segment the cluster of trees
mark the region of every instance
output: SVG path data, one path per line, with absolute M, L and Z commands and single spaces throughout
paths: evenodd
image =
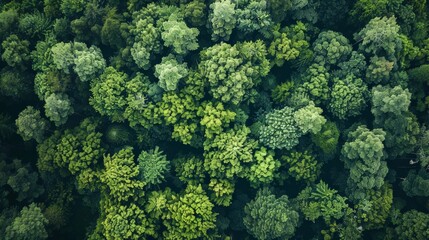
M 138 0 L 7 0 L 0 3 L 0 235 L 6 239 L 286 239 L 429 239 L 429 119 L 429 7 L 425 0 L 162 0 L 158 1 Z

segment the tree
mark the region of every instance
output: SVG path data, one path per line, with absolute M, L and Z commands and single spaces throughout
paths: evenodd
M 302 91 L 304 94 L 308 94 L 308 97 L 317 105 L 328 100 L 330 88 L 329 90 L 329 81 L 330 75 L 327 70 L 323 65 L 316 64 L 312 64 L 305 72 L 301 80 L 303 83 L 298 89 L 298 91 Z
M 340 132 L 338 128 L 334 122 L 328 121 L 322 126 L 322 130 L 318 133 L 311 136 L 314 143 L 326 154 L 333 154 L 337 148 Z
M 172 47 L 174 52 L 180 55 L 186 55 L 190 51 L 196 50 L 199 47 L 197 38 L 199 34 L 199 30 L 196 28 L 189 28 L 184 21 L 180 21 L 174 20 L 170 20 L 163 23 L 163 31 L 161 34 L 165 46 Z
M 401 182 L 401 186 L 407 195 L 411 197 L 418 196 L 426 197 L 429 196 L 429 174 L 425 169 L 421 169 L 417 172 L 414 170 L 409 171 L 407 177 Z
M 128 76 L 124 73 L 118 71 L 112 67 L 107 67 L 102 75 L 91 83 L 91 89 L 92 95 L 89 101 L 90 105 L 98 112 L 103 116 L 107 116 L 111 118 L 115 122 L 121 122 L 125 119 L 123 115 L 126 107 L 127 102 L 123 95 L 125 91 L 125 86 Z
M 370 130 L 364 126 L 360 126 L 354 131 L 349 133 L 347 142 L 343 146 L 342 151 L 343 160 L 345 163 L 345 168 L 350 169 L 350 173 L 348 181 L 348 185 L 353 199 L 360 199 L 362 196 L 362 190 L 380 189 L 384 183 L 384 178 L 387 174 L 388 170 L 386 162 L 382 161 L 384 155 L 383 151 L 384 147 L 383 142 L 385 139 L 386 133 L 381 129 L 376 129 Z
M 100 178 L 101 183 L 103 188 L 108 194 L 112 198 L 119 202 L 137 198 L 143 194 L 142 190 L 145 185 L 146 184 L 138 179 L 139 172 L 139 168 L 134 162 L 134 155 L 131 147 L 127 147 L 112 155 L 104 155 L 104 162 L 105 170 L 101 173 Z
M 308 41 L 307 32 L 308 31 L 306 25 L 301 22 L 297 22 L 296 24 L 291 26 L 280 29 L 279 25 L 275 26 L 275 31 L 273 32 L 274 38 L 270 45 L 268 49 L 268 53 L 274 58 L 274 64 L 280 67 L 283 66 L 285 61 L 291 61 L 296 59 L 305 54 L 303 53 L 309 50 L 310 45 Z
M 35 109 L 31 106 L 27 106 L 23 111 L 19 113 L 18 117 L 15 122 L 17 129 L 17 133 L 22 137 L 24 141 L 28 141 L 33 139 L 39 142 L 43 141 L 45 132 L 48 128 L 49 124 L 46 119 L 42 118 L 40 114 L 40 111 Z
M 191 23 L 191 25 L 195 26 L 200 27 L 205 25 L 207 20 L 207 6 L 204 1 L 198 0 L 193 0 L 186 4 L 184 13 L 185 17 L 186 20 Z
M 346 202 L 347 198 L 343 197 L 339 195 L 337 190 L 329 188 L 329 186 L 325 182 L 321 181 L 319 183 L 313 186 L 309 186 L 302 190 L 297 197 L 297 201 L 301 210 L 305 216 L 306 220 L 309 220 L 313 222 L 317 219 L 321 217 L 323 218 L 326 224 L 330 224 L 332 221 L 341 219 L 344 215 L 348 205 Z
M 320 108 L 315 106 L 313 102 L 312 103 L 311 101 L 309 105 L 299 109 L 295 111 L 293 116 L 296 123 L 298 127 L 304 135 L 308 132 L 313 133 L 311 134 L 316 134 L 321 131 L 323 125 L 326 123 L 326 119 L 322 116 L 323 110 Z
M 331 88 L 330 96 L 330 100 L 328 106 L 329 111 L 336 117 L 342 120 L 352 117 L 360 115 L 365 108 L 369 93 L 367 86 L 363 82 L 361 78 L 357 78 L 353 75 L 347 75 L 344 79 L 334 78 L 333 81 L 333 85 Z
M 259 140 L 265 145 L 271 148 L 276 149 L 285 149 L 290 150 L 299 143 L 299 138 L 302 134 L 301 130 L 298 127 L 296 122 L 295 122 L 293 109 L 289 107 L 284 108 L 279 110 L 275 110 L 267 114 L 264 118 L 263 124 L 259 130 Z
M 398 236 L 398 239 L 403 240 L 411 239 L 422 240 L 429 238 L 429 232 L 427 227 L 429 224 L 429 214 L 417 211 L 418 210 L 411 210 L 402 214 L 398 222 L 398 226 L 396 226 L 395 230 Z
M 48 220 L 44 216 L 40 208 L 35 204 L 33 203 L 28 206 L 23 207 L 19 214 L 13 221 L 6 229 L 5 239 L 8 240 L 18 239 L 33 240 L 46 239 L 48 238 L 48 234 L 45 228 L 45 225 L 48 224 Z
M 94 167 L 102 157 L 105 151 L 101 144 L 102 134 L 97 131 L 99 122 L 93 119 L 87 118 L 82 121 L 79 125 L 73 129 L 66 130 L 56 143 L 56 138 L 55 133 L 53 139 L 47 140 L 46 144 L 51 144 L 56 145 L 54 153 L 48 153 L 47 158 L 50 159 L 51 157 L 57 167 L 65 167 L 74 175 L 78 175 L 85 171 Z
M 206 78 L 210 88 L 210 92 L 216 100 L 218 99 L 225 103 L 232 103 L 237 105 L 244 100 L 248 99 L 252 88 L 255 85 L 260 81 L 260 78 L 267 75 L 269 71 L 269 63 L 266 57 L 266 48 L 263 42 L 259 40 L 255 42 L 246 42 L 242 44 L 231 45 L 227 43 L 223 43 L 217 44 L 201 52 L 201 60 L 199 68 L 203 77 Z
M 145 213 L 139 206 L 133 203 L 124 205 L 120 204 L 116 204 L 112 203 L 108 204 L 105 203 L 104 209 L 104 213 L 105 217 L 102 223 L 103 229 L 103 235 L 107 240 L 120 239 L 139 239 L 147 235 L 154 236 L 156 235 L 153 223 L 149 222 Z
M 266 240 L 279 238 L 284 239 L 289 239 L 294 236 L 295 229 L 298 225 L 299 215 L 292 205 L 289 201 L 288 197 L 284 195 L 278 198 L 265 188 L 257 192 L 256 197 L 245 206 L 244 210 L 245 214 L 243 218 L 244 225 L 249 233 L 256 238 L 262 240 Z
M 3 52 L 1 56 L 3 61 L 5 61 L 9 66 L 14 67 L 21 67 L 25 69 L 25 65 L 24 65 L 29 59 L 30 61 L 30 52 L 29 50 L 30 42 L 26 40 L 22 40 L 18 38 L 18 36 L 13 34 L 6 38 L 2 43 Z
M 319 34 L 318 38 L 314 41 L 313 45 L 314 53 L 314 61 L 319 64 L 327 66 L 331 65 L 335 65 L 338 63 L 342 62 L 350 55 L 352 51 L 352 47 L 349 42 L 344 36 L 337 32 L 331 31 L 324 31 Z
M 235 119 L 236 113 L 225 109 L 222 103 L 217 103 L 217 104 L 210 102 L 201 104 L 203 105 L 198 108 L 197 114 L 201 119 L 200 123 L 205 129 L 205 137 L 212 138 L 216 135 L 221 133 L 223 129 L 223 126 L 225 126 Z
M 238 127 L 219 134 L 212 139 L 207 139 L 204 143 L 204 168 L 211 177 L 224 178 L 232 178 L 242 173 L 244 165 L 253 161 L 253 150 L 256 146 L 257 142 L 248 138 L 250 131 L 251 130 L 244 126 L 242 127 Z
M 281 157 L 282 163 L 286 168 L 288 172 L 288 174 L 292 177 L 297 181 L 313 182 L 317 179 L 321 169 L 321 165 L 314 156 L 307 151 L 303 152 L 293 152 L 287 155 Z
M 192 185 L 188 185 L 182 195 L 173 195 L 171 202 L 167 204 L 167 208 L 162 217 L 163 219 L 163 223 L 167 229 L 162 235 L 167 239 L 189 239 L 206 238 L 209 236 L 208 231 L 214 230 L 216 226 L 215 223 L 217 214 L 212 212 L 214 205 L 209 200 L 201 185 L 196 186 Z
M 160 152 L 159 147 L 154 147 L 156 148 L 148 151 L 142 151 L 138 157 L 139 177 L 140 180 L 147 184 L 152 185 L 160 184 L 164 179 L 165 175 L 170 169 L 170 163 L 167 159 L 166 155 L 161 151 Z
M 386 86 L 377 86 L 372 89 L 372 107 L 371 111 L 374 116 L 374 125 L 377 127 L 381 127 L 387 132 L 385 144 L 388 149 L 388 153 L 393 157 L 406 153 L 410 153 L 414 150 L 420 130 L 416 117 L 408 110 L 411 100 L 411 94 L 408 90 L 398 86 L 394 87 L 394 88 Z
M 70 69 L 74 63 L 73 47 L 71 43 L 69 43 L 59 42 L 52 46 L 51 50 L 52 54 L 52 60 L 57 69 L 60 70 L 64 71 L 64 73 L 68 74 L 70 73 Z
M 359 48 L 361 52 L 372 54 L 379 56 L 384 56 L 391 59 L 394 58 L 401 48 L 401 42 L 399 32 L 400 27 L 396 24 L 396 18 L 393 16 L 389 18 L 385 17 L 381 18 L 380 17 L 376 17 L 370 20 L 368 24 L 358 33 L 354 37 L 356 41 L 360 42 Z
M 394 67 L 394 62 L 389 61 L 384 58 L 385 57 L 379 57 L 375 56 L 370 59 L 370 64 L 367 69 L 366 72 L 365 79 L 367 83 L 372 84 L 376 84 L 383 83 L 389 80 L 389 78 Z
M 260 149 L 255 151 L 254 157 L 255 161 L 250 167 L 248 173 L 246 173 L 246 177 L 250 182 L 255 187 L 261 184 L 269 184 L 274 179 L 276 171 L 277 171 L 281 164 L 275 157 L 274 151 L 268 151 L 265 147 L 261 147 Z
M 365 192 L 365 198 L 359 201 L 359 203 L 355 206 L 357 213 L 357 217 L 360 222 L 363 226 L 365 230 L 379 229 L 384 227 L 386 221 L 389 215 L 393 200 L 393 191 L 390 185 L 385 184 L 378 190 L 371 189 Z
M 89 81 L 94 79 L 102 73 L 105 68 L 106 64 L 100 49 L 95 46 L 91 46 L 89 49 L 84 43 L 74 42 L 74 65 L 73 69 L 79 77 L 81 81 Z
M 223 40 L 228 41 L 232 32 L 235 27 L 237 21 L 237 17 L 235 7 L 236 5 L 229 0 L 219 0 L 221 1 L 216 1 L 210 5 L 210 10 L 209 19 L 210 25 L 212 29 L 212 40 L 214 41 Z
M 177 89 L 180 80 L 188 75 L 187 63 L 179 63 L 173 55 L 168 56 L 163 58 L 160 64 L 155 65 L 155 75 L 159 80 L 158 85 L 166 91 L 173 91 Z
M 36 198 L 43 194 L 44 190 L 43 186 L 38 184 L 37 182 L 39 179 L 39 174 L 31 169 L 29 165 L 23 165 L 21 161 L 15 158 L 9 167 L 13 171 L 8 174 L 7 183 L 17 195 L 16 200 L 20 202 L 26 201 L 30 202 Z
M 272 22 L 270 14 L 269 14 L 267 1 L 263 0 L 261 1 L 247 0 L 237 2 L 236 16 L 237 20 L 237 24 L 236 28 L 240 31 L 245 34 L 249 34 L 257 31 L 261 33 L 265 36 L 270 36 L 270 28 L 273 23 Z
M 55 123 L 56 126 L 59 126 L 67 122 L 68 117 L 75 112 L 71 104 L 70 100 L 66 94 L 56 94 L 54 93 L 50 95 L 50 96 L 46 98 L 45 109 L 45 113 L 48 118 Z

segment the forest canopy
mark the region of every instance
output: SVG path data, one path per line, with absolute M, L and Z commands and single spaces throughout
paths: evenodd
M 73 0 L 2 0 L 0 7 L 0 239 L 10 240 L 75 239 L 220 239 L 231 240 L 318 239 L 429 240 L 429 66 L 429 7 L 426 0 Z

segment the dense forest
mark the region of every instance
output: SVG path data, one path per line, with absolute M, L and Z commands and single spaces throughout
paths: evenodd
M 207 239 L 246 240 L 296 239 L 301 240 L 324 239 L 429 240 L 429 128 L 429 6 L 424 0 L 49 0 L 0 0 L 0 240 L 74 239 Z

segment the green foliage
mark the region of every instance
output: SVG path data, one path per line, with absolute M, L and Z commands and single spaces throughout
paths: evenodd
M 23 111 L 19 113 L 18 117 L 15 122 L 17 129 L 17 133 L 22 137 L 24 141 L 28 141 L 33 139 L 39 142 L 43 141 L 45 133 L 49 126 L 49 124 L 46 119 L 42 118 L 39 110 L 37 110 L 31 106 L 27 106 Z
M 154 227 L 147 219 L 143 209 L 133 203 L 125 205 L 119 204 L 106 205 L 104 210 L 105 218 L 102 223 L 103 229 L 103 234 L 104 238 L 108 240 L 119 239 L 140 239 L 146 235 L 155 235 Z
M 370 59 L 370 64 L 367 69 L 366 72 L 365 79 L 367 83 L 372 84 L 377 84 L 388 81 L 389 79 L 390 74 L 393 69 L 394 65 L 394 62 L 389 61 L 384 58 L 385 57 L 379 57 L 375 56 Z
M 46 98 L 45 109 L 45 113 L 48 118 L 55 123 L 56 126 L 59 126 L 65 123 L 70 115 L 74 113 L 74 110 L 71 104 L 70 100 L 66 94 L 56 94 L 54 93 L 52 94 Z
M 70 73 L 70 69 L 74 62 L 73 48 L 71 43 L 66 43 L 60 42 L 51 47 L 52 56 L 52 59 L 54 64 L 58 70 L 61 70 L 68 74 Z
M 184 15 L 186 20 L 191 23 L 191 25 L 199 27 L 205 25 L 205 24 L 207 20 L 207 7 L 204 1 L 200 0 L 194 0 L 185 5 Z
M 123 146 L 128 144 L 132 142 L 133 137 L 131 132 L 130 129 L 123 125 L 119 125 L 116 124 L 109 126 L 106 131 L 106 138 L 107 142 L 115 146 Z
M 47 230 L 46 232 L 45 226 L 49 221 L 44 217 L 40 208 L 35 204 L 33 203 L 28 206 L 24 207 L 19 214 L 13 221 L 6 229 L 5 238 L 7 240 L 19 239 L 32 240 L 47 239 L 48 235 Z
M 111 118 L 115 122 L 121 122 L 124 120 L 124 116 L 123 116 L 127 102 L 123 95 L 125 91 L 125 86 L 127 79 L 127 75 L 124 73 L 118 71 L 112 67 L 107 67 L 102 75 L 97 79 L 91 83 L 91 89 L 92 95 L 89 101 L 93 108 L 103 116 L 107 116 Z
M 27 201 L 29 202 L 43 194 L 44 190 L 43 186 L 38 184 L 37 182 L 39 179 L 39 174 L 31 169 L 29 165 L 23 165 L 20 160 L 15 159 L 8 167 L 12 171 L 8 174 L 7 183 L 10 187 L 16 194 L 16 200 L 20 202 Z
M 386 184 L 381 187 L 381 190 L 368 190 L 366 193 L 366 197 L 358 203 L 355 207 L 357 211 L 357 216 L 359 220 L 363 226 L 365 230 L 369 230 L 382 228 L 384 225 L 390 212 L 393 200 L 393 191 L 390 185 Z
M 307 106 L 303 107 L 294 112 L 294 119 L 297 125 L 303 134 L 309 132 L 313 134 L 316 134 L 321 131 L 322 127 L 326 122 L 326 119 L 322 116 L 323 110 L 320 108 L 315 106 L 313 102 L 309 102 L 311 103 Z
M 223 129 L 223 126 L 227 125 L 235 119 L 236 113 L 225 109 L 222 103 L 213 104 L 212 102 L 207 102 L 202 104 L 198 109 L 197 114 L 201 119 L 200 124 L 204 127 L 205 131 L 205 138 L 212 138 L 216 135 L 221 133 Z
M 1 9 L 4 10 L 0 12 L 0 40 L 2 40 L 8 36 L 9 36 L 13 28 L 16 27 L 16 23 L 18 22 L 18 13 L 16 9 L 12 8 L 8 9 Z
M 160 147 L 154 147 L 156 148 L 148 151 L 142 151 L 138 157 L 139 177 L 140 180 L 147 184 L 152 185 L 160 184 L 164 180 L 164 176 L 170 169 L 170 163 L 167 159 L 166 155 L 158 148 Z
M 163 23 L 163 31 L 161 34 L 165 46 L 172 47 L 174 52 L 180 55 L 184 55 L 191 51 L 195 50 L 199 47 L 197 38 L 199 34 L 199 30 L 196 28 L 189 28 L 184 21 L 180 21 L 174 20 L 170 20 Z
M 361 190 L 380 189 L 384 183 L 384 178 L 387 174 L 388 170 L 386 162 L 382 161 L 384 155 L 383 151 L 384 147 L 383 142 L 385 139 L 386 133 L 381 129 L 376 129 L 370 130 L 364 126 L 360 126 L 354 131 L 349 133 L 347 142 L 343 146 L 342 151 L 343 159 L 345 163 L 345 168 L 350 169 L 350 173 L 348 181 L 348 185 L 351 189 L 352 199 L 359 199 L 363 196 Z
M 328 121 L 323 125 L 321 130 L 319 133 L 312 135 L 312 141 L 319 147 L 320 147 L 325 154 L 330 154 L 334 153 L 337 147 L 340 134 L 340 132 L 338 128 L 334 122 Z
M 235 185 L 234 181 L 227 179 L 220 179 L 220 180 L 213 178 L 211 178 L 208 187 L 213 192 L 210 196 L 210 199 L 216 204 L 222 206 L 229 206 L 231 203 L 233 195 L 235 189 Z
M 421 169 L 417 172 L 414 170 L 410 170 L 408 173 L 407 177 L 401 182 L 401 186 L 402 188 L 408 196 L 412 197 L 417 196 L 421 196 L 425 197 L 429 196 L 429 174 L 425 169 Z
M 302 134 L 296 122 L 295 122 L 293 109 L 289 107 L 284 108 L 279 110 L 275 110 L 269 113 L 265 116 L 263 124 L 259 130 L 259 140 L 265 145 L 271 148 L 276 149 L 283 149 L 290 150 L 299 143 L 299 138 Z
M 85 7 L 85 0 L 62 0 L 61 2 L 60 9 L 63 14 L 68 17 L 72 17 L 77 15 L 83 11 Z
M 318 37 L 313 44 L 314 54 L 314 61 L 322 65 L 335 65 L 345 60 L 352 51 L 352 47 L 349 42 L 344 36 L 337 32 L 331 31 L 325 31 L 320 33 Z
M 365 108 L 369 93 L 367 87 L 360 78 L 357 78 L 353 75 L 349 75 L 343 79 L 337 78 L 333 79 L 333 85 L 331 88 L 330 97 L 330 101 L 328 106 L 328 110 L 336 117 L 342 120 L 352 117 L 360 115 Z
M 256 186 L 260 184 L 269 184 L 274 178 L 275 174 L 277 170 L 281 165 L 278 160 L 274 158 L 274 151 L 268 151 L 264 146 L 259 150 L 255 151 L 254 157 L 255 161 L 250 168 L 250 171 L 246 175 L 252 185 Z
M 155 65 L 155 75 L 159 80 L 158 85 L 166 91 L 175 91 L 178 86 L 180 80 L 188 75 L 188 71 L 186 63 L 179 63 L 173 55 L 168 56 L 163 58 L 160 64 Z
M 228 41 L 232 32 L 235 27 L 237 20 L 237 15 L 235 8 L 236 4 L 233 3 L 229 0 L 219 0 L 221 1 L 216 1 L 210 5 L 210 11 L 209 18 L 210 26 L 212 29 L 212 40 L 214 41 L 223 40 Z
M 329 88 L 328 83 L 330 76 L 326 68 L 322 65 L 316 64 L 312 64 L 306 71 L 303 77 L 303 83 L 300 87 L 304 92 L 308 94 L 311 99 L 316 105 L 327 100 L 329 96 Z
M 82 121 L 76 128 L 66 130 L 60 138 L 57 143 L 55 143 L 55 136 L 52 140 L 47 140 L 46 144 L 57 144 L 52 153 L 48 153 L 48 159 L 53 155 L 53 160 L 57 167 L 66 167 L 73 174 L 79 174 L 80 172 L 88 169 L 95 165 L 101 158 L 105 150 L 102 148 L 101 143 L 102 133 L 97 132 L 98 122 L 88 118 Z
M 309 186 L 302 190 L 297 197 L 298 204 L 305 217 L 305 219 L 313 222 L 321 216 L 328 225 L 332 220 L 336 219 L 340 219 L 343 217 L 348 206 L 346 202 L 347 198 L 343 197 L 338 194 L 337 190 L 329 188 L 327 184 L 321 181 L 319 183 L 313 186 Z
M 248 232 L 257 239 L 266 240 L 279 238 L 284 239 L 289 239 L 293 237 L 295 229 L 298 225 L 299 215 L 289 201 L 287 196 L 285 195 L 278 198 L 266 189 L 259 190 L 255 198 L 247 204 L 244 209 L 245 214 L 243 220 L 245 226 Z
M 281 104 L 284 103 L 286 103 L 291 95 L 295 84 L 291 81 L 290 81 L 283 83 L 276 86 L 273 90 L 271 96 L 274 101 Z
M 44 14 L 37 11 L 35 13 L 31 14 L 25 14 L 19 21 L 19 30 L 27 36 L 30 37 L 39 37 L 44 34 L 47 30 L 47 29 L 51 27 L 51 20 L 44 15 Z
M 100 75 L 103 71 L 106 65 L 106 64 L 100 49 L 98 47 L 92 46 L 89 48 L 83 43 L 74 42 L 74 65 L 73 69 L 79 77 L 81 81 L 88 81 L 92 80 Z
M 204 162 L 200 159 L 194 156 L 190 157 L 186 157 L 174 159 L 172 163 L 174 167 L 176 174 L 176 175 L 182 182 L 195 185 L 202 183 L 205 177 L 204 168 Z
M 365 22 L 375 17 L 380 16 L 386 12 L 387 12 L 387 6 L 389 2 L 389 0 L 372 1 L 370 0 L 358 0 L 354 5 L 352 11 L 351 9 L 350 15 L 357 19 L 361 22 Z
M 359 50 L 363 52 L 374 54 L 374 55 L 392 57 L 401 49 L 401 42 L 399 32 L 400 27 L 396 24 L 396 18 L 394 17 L 386 18 L 388 17 L 379 18 L 381 17 L 377 17 L 370 20 L 369 22 L 359 33 L 355 34 L 355 40 L 360 42 Z
M 30 52 L 29 50 L 30 42 L 26 40 L 21 40 L 18 36 L 13 34 L 6 38 L 2 43 L 3 52 L 1 56 L 2 60 L 6 62 L 9 66 L 14 67 L 20 67 L 25 68 L 24 65 L 29 59 L 30 61 Z
M 317 160 L 316 158 L 307 151 L 303 152 L 293 152 L 286 156 L 282 156 L 281 158 L 287 170 L 289 175 L 297 181 L 314 182 L 318 177 L 320 173 L 321 168 L 321 164 Z
M 282 22 L 286 16 L 286 13 L 294 6 L 292 5 L 297 3 L 292 0 L 267 0 L 267 3 L 272 17 L 275 22 Z
M 429 214 L 417 211 L 418 210 L 411 210 L 406 212 L 401 215 L 399 221 L 399 225 L 395 229 L 399 240 L 406 240 L 410 239 L 423 240 L 429 238 L 429 231 L 427 227 L 429 224 Z
M 37 73 L 34 80 L 34 85 L 35 91 L 40 100 L 45 100 L 49 96 L 53 94 L 61 94 L 65 92 L 69 88 L 70 84 L 70 76 L 62 72 L 63 71 L 54 70 L 53 71 L 43 72 Z
M 260 79 L 260 77 L 267 75 L 269 70 L 269 63 L 266 57 L 266 47 L 262 41 L 246 42 L 242 44 L 231 45 L 227 43 L 223 43 L 217 44 L 201 52 L 201 62 L 199 66 L 202 76 L 206 78 L 210 86 L 210 92 L 216 100 L 218 99 L 225 103 L 232 103 L 236 105 L 249 98 L 249 91 Z
M 346 61 L 342 62 L 338 64 L 339 70 L 335 72 L 335 75 L 340 78 L 344 78 L 349 75 L 353 75 L 359 78 L 364 76 L 363 75 L 363 74 L 367 67 L 366 64 L 366 60 L 364 55 L 356 51 L 352 51 L 350 58 Z
M 11 68 L 5 67 L 0 73 L 0 94 L 7 97 L 11 97 L 13 99 L 20 99 L 24 98 L 30 94 L 31 90 L 31 80 L 26 72 L 18 71 Z
M 107 13 L 107 17 L 104 21 L 104 23 L 101 29 L 101 40 L 103 44 L 119 49 L 125 45 L 125 40 L 126 34 L 124 30 L 124 29 L 126 25 L 123 20 L 121 16 L 117 14 L 115 10 L 111 10 Z
M 240 31 L 245 34 L 249 34 L 257 31 L 261 33 L 265 36 L 268 36 L 270 33 L 270 27 L 272 23 L 271 17 L 268 11 L 268 6 L 267 1 L 263 0 L 262 1 L 250 0 L 242 0 L 237 2 L 237 7 L 236 12 L 237 24 L 236 28 Z
M 386 132 L 386 146 L 389 151 L 388 153 L 394 157 L 406 153 L 412 152 L 417 141 L 417 137 L 420 132 L 419 126 L 414 115 L 408 111 L 411 100 L 411 94 L 408 90 L 398 86 L 393 88 L 386 86 L 377 86 L 372 89 L 372 107 L 371 111 L 374 116 L 374 125 L 377 127 L 382 127 Z
M 284 62 L 294 60 L 301 56 L 304 51 L 308 50 L 309 44 L 306 34 L 307 32 L 307 28 L 302 22 L 298 22 L 294 25 L 277 30 L 277 29 L 273 32 L 274 38 L 270 45 L 268 49 L 269 54 L 274 57 L 274 62 L 278 67 L 283 66 Z M 276 27 L 277 28 L 281 27 L 278 24 Z
M 167 204 L 167 209 L 163 216 L 163 222 L 167 230 L 163 233 L 164 239 L 188 239 L 207 238 L 209 235 L 208 231 L 210 231 L 215 228 L 216 214 L 212 212 L 214 205 L 209 200 L 201 185 L 195 186 L 189 184 L 183 194 L 179 195 L 173 195 L 171 203 Z
M 103 185 L 103 187 L 112 198 L 119 202 L 123 201 L 127 201 L 138 197 L 143 194 L 142 190 L 145 185 L 145 183 L 138 180 L 139 171 L 139 167 L 135 164 L 134 159 L 134 155 L 131 147 L 127 147 L 112 155 L 109 154 L 104 156 L 104 165 L 105 169 L 100 176 L 100 180 Z
M 225 178 L 232 178 L 240 174 L 243 170 L 243 165 L 253 161 L 253 150 L 256 146 L 257 142 L 248 138 L 250 131 L 251 130 L 245 126 L 235 129 L 231 129 L 216 136 L 213 140 L 207 139 L 204 143 L 204 168 L 211 177 Z

